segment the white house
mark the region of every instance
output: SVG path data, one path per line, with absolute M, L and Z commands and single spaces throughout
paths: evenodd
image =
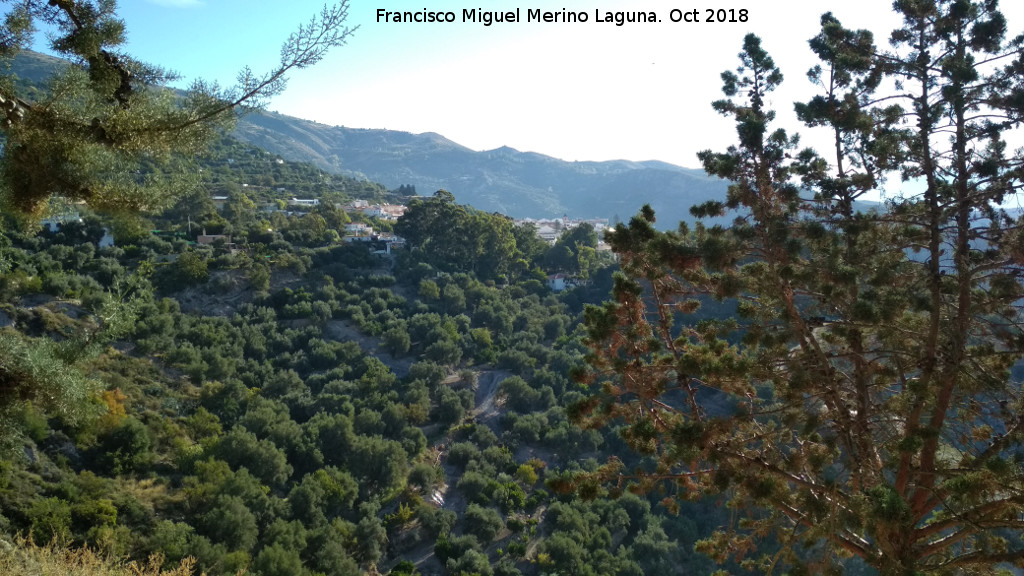
M 353 237 L 368 238 L 373 235 L 374 231 L 372 227 L 362 222 L 352 222 L 345 225 L 346 237 Z
M 80 212 L 75 211 L 62 214 L 51 216 L 44 219 L 40 222 L 40 226 L 47 228 L 49 232 L 56 233 L 64 223 L 75 221 L 81 222 Z
M 368 201 L 359 199 L 360 200 L 354 200 L 349 203 L 344 205 L 340 204 L 337 204 L 336 207 L 348 212 L 364 210 L 370 206 Z
M 558 292 L 563 291 L 570 287 L 574 286 L 571 278 L 563 274 L 555 274 L 547 276 L 547 286 L 553 291 Z
M 363 215 L 379 218 L 383 220 L 394 221 L 401 217 L 406 212 L 407 208 L 405 205 L 377 204 L 378 205 L 369 206 L 362 209 Z

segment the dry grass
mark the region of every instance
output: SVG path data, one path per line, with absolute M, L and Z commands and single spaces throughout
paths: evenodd
M 135 562 L 127 562 L 107 559 L 86 548 L 68 548 L 54 544 L 39 546 L 29 540 L 18 537 L 13 543 L 0 539 L 0 576 L 194 576 L 194 560 L 190 558 L 183 560 L 179 566 L 169 571 L 160 570 L 164 559 L 158 555 L 151 556 L 146 564 L 142 565 Z

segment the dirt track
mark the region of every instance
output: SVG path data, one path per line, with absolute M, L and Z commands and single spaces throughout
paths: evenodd
M 471 414 L 477 421 L 497 431 L 501 407 L 497 397 L 501 382 L 512 374 L 502 370 L 484 369 L 476 371 L 474 402 L 475 407 Z M 330 338 L 341 341 L 354 341 L 366 352 L 377 357 L 399 377 L 407 376 L 415 359 L 411 357 L 396 358 L 381 347 L 380 339 L 363 334 L 356 328 L 345 321 L 328 321 L 324 333 Z M 452 510 L 461 516 L 464 512 L 467 503 L 464 497 L 454 489 L 460 474 L 454 466 L 442 465 L 446 478 L 444 483 L 432 494 L 432 499 L 442 508 Z M 407 551 L 403 555 L 404 559 L 412 561 L 424 575 L 442 574 L 444 569 L 434 556 L 432 545 L 423 545 Z M 445 451 L 452 441 L 449 436 L 437 444 L 443 462 Z M 458 379 L 453 375 L 450 380 L 454 381 Z
M 499 416 L 499 407 L 495 399 L 501 382 L 510 376 L 508 372 L 496 370 L 483 370 L 478 373 L 477 384 L 474 401 L 475 407 L 473 415 L 493 428 L 495 424 L 491 421 Z

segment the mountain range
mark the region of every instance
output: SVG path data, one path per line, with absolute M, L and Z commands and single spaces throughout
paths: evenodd
M 416 134 L 382 129 L 357 129 L 327 125 L 273 113 L 259 113 L 243 117 L 234 136 L 292 161 L 310 162 L 329 172 L 361 176 L 394 189 L 401 185 L 414 185 L 419 194 L 430 194 L 439 189 L 451 191 L 459 202 L 487 211 L 498 212 L 515 217 L 591 217 L 627 220 L 647 202 L 655 209 L 662 226 L 673 227 L 681 219 L 689 219 L 689 206 L 711 199 L 723 199 L 727 184 L 700 171 L 657 161 L 635 162 L 629 161 L 571 162 L 532 152 L 522 152 L 508 147 L 476 152 L 435 133 Z
M 435 133 L 414 134 L 384 129 L 358 129 L 328 125 L 270 112 L 258 112 L 243 116 L 233 135 L 288 160 L 311 163 L 326 171 L 364 178 L 391 188 L 412 184 L 422 196 L 443 188 L 453 193 L 458 202 L 486 211 L 502 213 L 514 217 L 550 218 L 555 217 L 629 219 L 647 202 L 656 210 L 661 228 L 674 228 L 678 220 L 689 219 L 689 206 L 709 200 L 725 198 L 726 183 L 703 172 L 657 161 L 634 162 L 630 161 L 571 162 L 532 152 L 523 152 L 507 147 L 477 152 Z M 39 86 L 66 61 L 26 50 L 16 57 L 11 69 L 20 81 Z

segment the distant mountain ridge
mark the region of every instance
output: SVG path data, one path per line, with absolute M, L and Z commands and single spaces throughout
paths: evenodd
M 274 113 L 260 113 L 243 117 L 234 136 L 290 160 L 312 162 L 327 171 L 360 176 L 392 188 L 411 183 L 422 196 L 443 188 L 452 192 L 458 201 L 486 211 L 500 212 L 515 217 L 555 217 L 563 215 L 628 219 L 647 202 L 654 207 L 662 227 L 673 227 L 681 219 L 689 220 L 689 206 L 711 199 L 724 199 L 727 184 L 700 171 L 657 161 L 637 162 L 628 161 L 570 162 L 531 152 L 522 152 L 508 147 L 476 152 L 434 133 L 414 134 L 392 130 L 336 127 Z
M 458 202 L 486 211 L 498 212 L 515 217 L 599 217 L 626 221 L 648 202 L 658 214 L 660 228 L 674 228 L 679 220 L 691 220 L 688 207 L 711 199 L 724 199 L 727 184 L 700 171 L 657 161 L 635 162 L 621 160 L 597 162 L 570 162 L 533 152 L 521 152 L 507 146 L 488 151 L 474 151 L 435 133 L 414 134 L 392 130 L 336 127 L 265 111 L 243 116 L 233 136 L 290 160 L 315 164 L 325 171 L 363 177 L 391 188 L 411 183 L 422 196 L 443 188 L 453 193 Z M 65 60 L 25 50 L 15 58 L 12 69 L 21 81 L 40 86 Z

